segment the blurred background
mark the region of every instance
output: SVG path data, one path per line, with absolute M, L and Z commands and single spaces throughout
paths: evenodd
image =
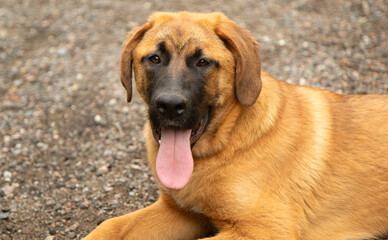
M 128 31 L 144 23 L 152 12 L 181 10 L 207 12 L 222 11 L 230 18 L 249 30 L 260 43 L 262 69 L 276 78 L 292 83 L 314 86 L 345 94 L 388 94 L 388 2 L 384 0 L 257 0 L 237 1 L 229 0 L 147 1 L 93 0 L 62 1 L 56 0 L 0 0 L 0 239 L 79 239 L 93 229 L 102 220 L 147 206 L 156 200 L 158 194 L 155 181 L 146 162 L 142 129 L 147 109 L 136 94 L 131 104 L 126 103 L 126 96 L 119 80 L 119 61 L 123 42 Z

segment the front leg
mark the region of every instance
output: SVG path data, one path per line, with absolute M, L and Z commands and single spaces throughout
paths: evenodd
M 149 240 L 160 239 L 158 240 L 193 239 L 206 236 L 212 231 L 210 223 L 206 217 L 180 209 L 168 196 L 162 195 L 159 200 L 150 206 L 132 213 L 104 221 L 94 230 L 83 239 L 86 240 L 106 240 L 110 239 L 121 240 L 136 240 L 138 239 Z

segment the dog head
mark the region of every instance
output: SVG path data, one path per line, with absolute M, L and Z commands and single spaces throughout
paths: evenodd
M 170 145 L 177 141 L 185 141 L 191 148 L 199 140 L 212 120 L 214 112 L 229 105 L 237 99 L 242 106 L 249 106 L 254 104 L 261 90 L 260 65 L 257 42 L 251 37 L 249 33 L 220 13 L 207 13 L 203 14 L 183 12 L 177 13 L 162 13 L 158 12 L 153 14 L 145 25 L 134 29 L 128 33 L 121 59 L 121 81 L 127 92 L 127 101 L 131 100 L 132 93 L 131 74 L 133 65 L 137 90 L 149 107 L 149 118 L 155 140 L 164 142 L 165 136 L 172 135 L 166 140 Z
M 132 92 L 131 75 L 133 66 L 135 66 L 136 84 L 140 94 L 150 107 L 149 112 L 150 118 L 155 127 L 159 127 L 169 125 L 184 128 L 194 128 L 208 113 L 209 109 L 221 106 L 225 102 L 224 95 L 228 98 L 236 97 L 242 105 L 249 106 L 255 102 L 261 90 L 260 65 L 257 43 L 247 31 L 228 19 L 221 13 L 213 13 L 203 14 L 182 12 L 178 13 L 163 13 L 157 12 L 151 16 L 148 23 L 129 32 L 125 42 L 121 60 L 121 81 L 127 92 L 127 101 L 131 101 Z M 233 89 L 223 89 L 227 86 L 233 86 Z M 230 79 L 235 83 L 229 83 Z

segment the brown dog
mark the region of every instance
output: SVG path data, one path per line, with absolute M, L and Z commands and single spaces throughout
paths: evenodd
M 144 209 L 103 222 L 85 239 L 195 239 L 199 238 L 232 240 L 241 239 L 282 239 L 323 240 L 381 238 L 388 235 L 388 96 L 348 96 L 338 95 L 329 91 L 288 84 L 275 79 L 261 71 L 257 44 L 250 34 L 220 13 L 200 14 L 183 12 L 179 13 L 154 13 L 147 24 L 133 30 L 128 34 L 121 60 L 121 80 L 131 101 L 131 74 L 133 66 L 138 91 L 149 107 L 149 117 L 145 127 L 149 163 L 159 182 L 161 197 L 156 203 Z

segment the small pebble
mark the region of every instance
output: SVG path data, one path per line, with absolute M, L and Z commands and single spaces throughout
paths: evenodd
M 124 183 L 127 181 L 126 179 L 121 177 L 121 178 L 118 179 L 119 182 Z
M 108 166 L 109 165 L 104 165 L 100 167 L 99 167 L 97 171 L 98 174 L 103 174 L 107 173 L 109 169 Z
M 88 209 L 89 205 L 90 204 L 86 201 L 82 203 L 81 202 L 80 208 L 83 209 Z
M 3 136 L 3 141 L 4 145 L 8 145 L 10 142 L 12 138 L 10 136 L 6 135 L 7 136 Z
M 56 234 L 56 230 L 52 227 L 50 227 L 48 228 L 49 232 L 50 235 L 55 235 Z
M 9 220 L 10 215 L 8 214 L 10 213 L 0 213 L 0 220 Z
M 132 196 L 133 197 L 137 195 L 132 191 L 130 193 L 129 191 L 129 196 Z
M 107 192 L 109 192 L 113 190 L 113 187 L 112 187 L 108 185 L 106 186 L 104 186 L 103 189 Z
M 102 119 L 101 115 L 95 115 L 94 120 L 96 123 L 100 123 Z
M 11 192 L 12 194 L 15 188 L 13 185 L 6 185 L 2 188 L 1 189 L 4 193 L 6 196 L 11 194 Z M 8 182 L 11 180 L 9 179 L 4 180 L 7 182 Z
M 76 223 L 72 225 L 69 229 L 70 231 L 74 231 L 79 227 L 79 223 Z
M 11 209 L 7 207 L 4 207 L 0 210 L 3 212 L 9 212 Z
M 80 81 L 83 80 L 84 77 L 82 73 L 77 73 L 76 76 L 76 80 Z
M 68 231 L 67 236 L 69 239 L 73 239 L 76 238 L 76 234 L 73 232 L 69 232 Z
M 4 180 L 7 182 L 9 182 L 12 176 L 12 173 L 8 171 L 4 171 L 3 174 Z
M 278 45 L 281 46 L 285 46 L 286 45 L 286 41 L 283 39 L 282 39 L 278 41 Z
M 112 99 L 109 101 L 109 105 L 113 106 L 113 105 L 117 104 L 117 100 L 116 99 Z
M 65 56 L 67 53 L 68 52 L 66 48 L 58 48 L 57 51 L 58 56 Z

